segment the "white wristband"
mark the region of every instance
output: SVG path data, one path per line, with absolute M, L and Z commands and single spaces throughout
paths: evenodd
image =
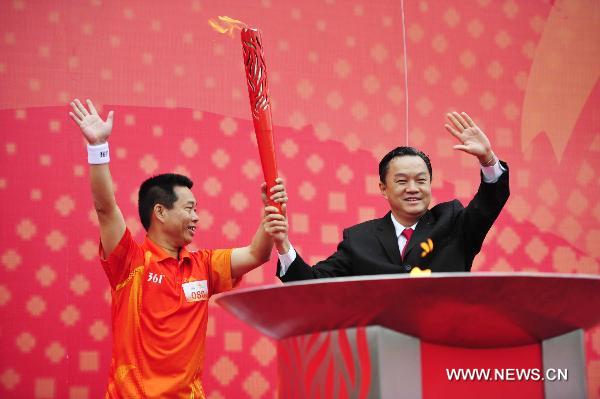
M 102 164 L 109 163 L 110 159 L 108 142 L 97 145 L 93 145 L 87 144 L 88 153 L 88 164 Z

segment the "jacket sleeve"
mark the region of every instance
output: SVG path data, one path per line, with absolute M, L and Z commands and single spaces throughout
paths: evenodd
M 466 255 L 471 261 L 480 250 L 487 233 L 490 229 L 497 218 L 508 199 L 510 194 L 509 185 L 509 173 L 508 166 L 505 162 L 500 161 L 505 170 L 496 183 L 484 183 L 483 176 L 476 194 L 462 213 L 462 229 L 465 246 Z
M 286 273 L 282 277 L 278 276 L 281 266 L 279 260 L 277 264 L 277 277 L 283 282 L 299 281 L 304 280 L 322 278 L 340 277 L 352 275 L 352 260 L 349 242 L 348 231 L 344 230 L 343 235 L 343 239 L 338 245 L 336 252 L 324 260 L 319 262 L 313 266 L 307 265 L 298 252 L 294 261 L 289 267 Z

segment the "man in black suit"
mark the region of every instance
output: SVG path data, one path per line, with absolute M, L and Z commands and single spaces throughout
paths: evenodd
M 480 250 L 486 235 L 509 197 L 508 166 L 497 158 L 492 149 L 488 138 L 466 113 L 448 113 L 446 129 L 461 142 L 453 147 L 477 157 L 481 166 L 481 181 L 477 193 L 466 208 L 457 200 L 438 204 L 430 210 L 432 170 L 430 160 L 423 152 L 411 147 L 398 147 L 386 155 L 379 164 L 381 194 L 388 200 L 391 210 L 382 218 L 369 221 L 344 229 L 343 238 L 334 254 L 312 267 L 307 265 L 288 240 L 287 233 L 279 233 L 273 236 L 279 253 L 277 276 L 284 282 L 320 278 L 377 274 L 406 273 L 417 267 L 435 272 L 459 272 L 470 271 L 474 258 Z

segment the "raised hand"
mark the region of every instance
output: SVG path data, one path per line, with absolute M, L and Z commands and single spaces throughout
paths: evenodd
M 89 112 L 78 99 L 74 99 L 70 104 L 74 112 L 69 112 L 70 117 L 77 123 L 89 144 L 94 145 L 101 144 L 106 142 L 111 133 L 113 125 L 113 118 L 114 112 L 110 111 L 106 120 L 107 121 L 102 120 L 91 101 L 88 99 L 86 100 L 89 110 Z
M 477 157 L 482 165 L 490 164 L 495 158 L 491 148 L 490 142 L 485 134 L 472 120 L 465 111 L 460 114 L 457 112 L 451 112 L 446 115 L 450 123 L 445 123 L 445 128 L 462 143 L 453 146 L 454 149 L 462 151 Z

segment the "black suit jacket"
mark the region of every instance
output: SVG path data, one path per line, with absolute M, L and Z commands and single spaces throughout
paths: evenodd
M 320 278 L 379 274 L 406 273 L 416 266 L 436 272 L 459 272 L 470 271 L 474 258 L 480 250 L 487 233 L 498 216 L 509 196 L 509 179 L 508 166 L 502 162 L 506 170 L 496 183 L 486 183 L 482 180 L 475 196 L 466 208 L 457 200 L 441 203 L 426 212 L 420 219 L 408 245 L 404 260 L 400 255 L 396 234 L 389 211 L 383 218 L 368 221 L 343 230 L 343 241 L 338 244 L 337 251 L 326 259 L 311 267 L 298 254 L 284 276 L 279 278 L 284 282 Z M 433 250 L 425 254 L 420 244 L 429 239 L 433 242 Z M 277 276 L 279 277 L 280 264 L 278 261 Z

